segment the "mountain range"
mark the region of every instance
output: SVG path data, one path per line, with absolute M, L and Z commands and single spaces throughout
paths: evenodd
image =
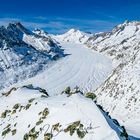
M 139 52 L 140 48 L 140 22 L 136 21 L 125 21 L 125 22 L 115 27 L 109 32 L 102 32 L 93 34 L 80 31 L 81 30 L 72 29 L 65 33 L 60 35 L 54 35 L 50 34 L 45 31 L 38 29 L 31 31 L 27 29 L 20 23 L 9 23 L 8 27 L 2 26 L 0 28 L 0 113 L 0 139 L 9 140 L 63 140 L 77 140 L 81 139 L 90 140 L 136 140 L 140 139 L 140 87 L 139 89 L 140 73 L 139 67 L 140 65 L 140 56 Z

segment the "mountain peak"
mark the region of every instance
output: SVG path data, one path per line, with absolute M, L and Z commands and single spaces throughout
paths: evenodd
M 66 33 L 73 33 L 78 31 L 80 30 L 74 29 L 73 28 L 71 29 Z
M 2 26 L 0 28 L 0 78 L 2 82 L 0 82 L 0 90 L 5 87 L 5 84 L 7 87 L 12 84 L 22 80 L 23 79 L 25 79 L 30 76 L 30 77 L 34 76 L 38 72 L 44 68 L 47 63 L 57 59 L 58 58 L 63 56 L 63 50 L 55 43 L 51 37 L 42 37 L 41 35 L 37 35 L 24 27 L 20 22 L 16 22 L 14 23 L 9 23 L 8 27 Z M 14 73 L 10 73 L 13 69 Z M 21 74 L 23 73 L 27 73 L 25 75 Z
M 32 34 L 32 32 L 24 27 L 20 22 L 15 22 L 13 23 L 9 23 L 9 26 L 8 24 L 7 29 L 14 30 L 14 31 L 17 30 L 25 34 L 29 34 L 27 35 Z
M 33 29 L 33 33 L 37 34 L 38 35 L 48 37 L 48 32 L 45 31 L 37 28 L 34 30 Z
M 117 27 L 126 26 L 135 26 L 140 25 L 140 21 L 130 21 L 126 20 L 121 24 L 117 25 Z
M 140 22 L 138 21 L 130 21 L 126 20 L 126 21 L 116 26 L 115 27 L 112 31 L 112 33 L 115 33 L 119 31 L 123 31 L 126 27 L 130 27 L 130 30 L 134 29 L 130 26 L 137 27 L 139 24 L 140 26 Z
M 32 34 L 32 32 L 24 27 L 20 22 L 16 22 L 15 24 L 17 28 L 21 30 L 23 33 L 28 34 Z
M 69 31 L 61 35 L 58 35 L 54 38 L 57 40 L 59 41 L 57 42 L 62 41 L 70 42 L 79 43 L 84 43 L 88 40 L 91 35 L 92 37 L 92 34 L 86 33 L 76 29 L 70 29 Z

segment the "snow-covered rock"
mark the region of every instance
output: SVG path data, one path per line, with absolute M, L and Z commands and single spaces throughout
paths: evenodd
M 35 140 L 49 140 L 44 138 L 44 134 L 51 137 L 56 140 L 81 140 L 79 139 L 88 140 L 119 140 L 119 139 L 116 133 L 109 125 L 93 101 L 84 97 L 84 96 L 79 93 L 73 95 L 68 98 L 65 94 L 63 95 L 48 97 L 42 96 L 43 94 L 37 88 L 31 89 L 25 87 L 22 87 L 12 90 L 10 94 L 6 96 L 4 95 L 0 97 L 0 116 L 1 114 L 0 121 L 0 139 L 9 140 L 19 140 L 23 139 L 25 140 L 29 140 L 34 137 Z M 68 126 L 72 125 L 70 130 Z
M 87 43 L 89 47 L 90 47 L 97 51 L 106 55 L 110 58 L 112 59 L 113 65 L 113 71 L 109 78 L 107 79 L 105 83 L 96 90 L 96 94 L 98 95 L 98 100 L 97 98 L 98 103 L 102 105 L 106 111 L 108 111 L 111 115 L 113 117 L 120 121 L 121 124 L 125 126 L 129 133 L 138 137 L 140 137 L 140 119 L 139 121 L 140 115 L 140 89 L 139 85 L 140 79 L 140 22 L 135 21 L 133 22 L 126 22 L 115 27 L 111 32 L 103 34 L 96 38 L 90 38 Z

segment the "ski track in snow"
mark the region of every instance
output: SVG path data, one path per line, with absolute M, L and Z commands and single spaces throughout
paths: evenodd
M 64 50 L 65 54 L 69 54 L 63 58 L 59 60 L 54 64 L 48 68 L 42 73 L 24 82 L 24 84 L 33 84 L 34 86 L 38 86 L 48 90 L 46 91 L 52 95 L 56 95 L 59 94 L 68 86 L 72 87 L 73 88 L 76 86 L 80 87 L 81 90 L 85 92 L 92 91 L 96 89 L 101 83 L 103 83 L 110 73 L 111 73 L 112 69 L 112 63 L 110 59 L 96 52 L 94 52 L 87 48 L 83 45 L 82 44 L 78 44 L 62 42 L 61 45 Z

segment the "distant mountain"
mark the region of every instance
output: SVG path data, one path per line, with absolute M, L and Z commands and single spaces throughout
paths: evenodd
M 10 85 L 17 82 L 17 81 L 34 76 L 39 71 L 43 69 L 49 61 L 51 61 L 63 56 L 63 51 L 60 47 L 60 46 L 55 43 L 49 36 L 43 37 L 32 32 L 25 28 L 22 24 L 18 23 L 10 23 L 7 27 L 1 26 L 0 29 L 0 80 L 0 89 L 1 89 Z
M 71 42 L 76 43 L 84 43 L 88 40 L 91 35 L 92 37 L 92 34 L 90 33 L 85 33 L 79 30 L 74 29 L 70 29 L 69 31 L 61 35 L 58 35 L 54 36 L 55 39 L 61 41 Z

